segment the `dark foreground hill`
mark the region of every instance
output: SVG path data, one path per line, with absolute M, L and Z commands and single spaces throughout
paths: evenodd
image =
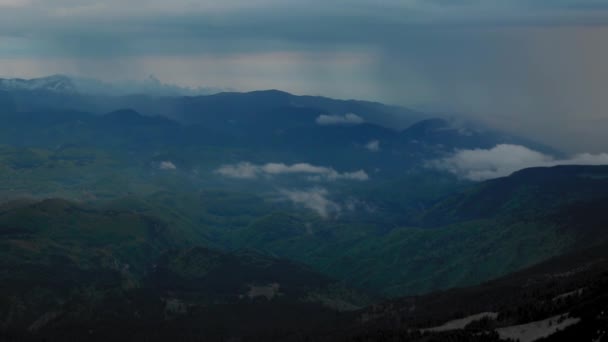
M 102 267 L 93 260 L 86 262 L 76 257 L 75 247 L 40 233 L 39 239 L 25 237 L 37 234 L 14 226 L 12 230 L 3 228 L 2 235 L 12 237 L 3 241 L 3 263 L 7 262 L 6 244 L 31 251 L 38 249 L 39 257 L 16 263 L 14 250 L 11 270 L 2 274 L 2 339 L 9 341 L 102 341 L 163 340 L 196 341 L 452 341 L 535 341 L 541 336 L 543 341 L 606 341 L 608 324 L 608 247 L 605 243 L 554 258 L 529 268 L 477 286 L 391 300 L 354 311 L 356 301 L 362 302 L 362 296 L 337 285 L 327 278 L 299 265 L 251 252 L 228 254 L 198 247 L 168 250 L 157 255 L 156 262 L 143 272 L 114 260 L 115 264 Z M 48 201 L 32 205 L 42 212 L 77 209 L 64 202 Z M 3 208 L 3 214 L 23 207 L 23 203 Z M 103 221 L 105 216 L 91 210 L 88 214 Z M 53 230 L 68 229 L 69 225 L 59 226 L 52 223 Z M 107 257 L 118 252 L 108 246 Z M 42 239 L 57 245 L 43 247 Z M 112 213 L 120 222 L 122 213 Z
M 560 256 L 508 276 L 473 287 L 450 290 L 417 297 L 408 297 L 379 304 L 361 311 L 351 329 L 337 333 L 327 340 L 388 341 L 497 341 L 502 340 L 541 341 L 608 341 L 608 244 L 601 244 L 592 248 Z
M 608 236 L 606 228 L 606 167 L 573 166 L 524 170 L 508 177 L 479 184 L 441 200 L 418 218 L 423 228 L 378 235 L 364 233 L 363 244 L 330 252 L 336 237 L 304 227 L 301 238 L 288 228 L 281 230 L 276 225 L 301 223 L 299 217 L 274 214 L 230 234 L 255 240 L 269 251 L 268 239 L 277 239 L 297 252 L 318 245 L 316 258 L 350 252 L 349 263 L 325 268 L 325 274 L 297 263 L 251 251 L 222 252 L 207 248 L 206 234 L 196 234 L 168 218 L 185 213 L 142 210 L 134 201 L 92 206 L 57 200 L 9 202 L 0 207 L 1 301 L 2 331 L 6 339 L 61 340 L 163 340 L 180 335 L 185 340 L 207 340 L 308 341 L 356 340 L 369 341 L 496 341 L 525 332 L 534 336 L 552 336 L 549 341 L 569 341 L 575 336 L 602 341 L 607 309 Z M 493 278 L 510 273 L 502 278 L 471 287 L 464 287 L 394 300 L 361 308 L 371 302 L 367 296 L 342 284 L 366 284 L 351 277 L 373 274 L 375 266 L 379 276 L 402 288 L 430 281 L 442 288 L 452 288 L 460 278 L 446 275 L 470 274 L 468 280 Z M 345 280 L 340 284 L 327 275 L 337 275 Z M 412 248 L 419 244 L 438 248 Z M 298 255 L 282 252 L 296 261 Z M 389 273 L 400 268 L 403 274 Z M 321 264 L 310 263 L 318 271 Z M 521 268 L 546 260 L 530 268 Z
M 154 337 L 163 340 L 171 336 L 221 338 L 284 329 L 289 330 L 316 329 L 335 320 L 339 311 L 351 311 L 370 301 L 364 294 L 345 288 L 329 278 L 301 265 L 250 251 L 226 253 L 195 246 L 178 238 L 168 225 L 158 219 L 131 211 L 98 210 L 60 200 L 47 200 L 40 202 L 11 202 L 0 207 L 0 317 L 2 336 L 5 340 L 31 339 L 48 341 L 113 340 L 143 340 Z

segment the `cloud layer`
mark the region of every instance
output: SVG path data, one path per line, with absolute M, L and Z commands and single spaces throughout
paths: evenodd
M 555 159 L 554 157 L 517 145 L 502 144 L 490 149 L 461 150 L 449 157 L 428 163 L 430 166 L 439 169 L 448 171 L 465 179 L 476 181 L 481 181 L 489 179 L 507 176 L 516 171 L 532 167 L 547 167 L 561 165 L 608 165 L 608 153 L 595 154 L 585 153 L 575 155 L 567 159 Z
M 288 175 L 306 175 L 311 180 L 319 181 L 323 180 L 328 181 L 344 180 L 365 181 L 369 179 L 368 174 L 362 170 L 341 173 L 331 168 L 304 163 L 300 163 L 289 165 L 282 163 L 269 163 L 262 165 L 257 165 L 247 162 L 240 162 L 240 163 L 229 165 L 224 165 L 218 168 L 215 172 L 225 177 L 241 179 L 254 179 L 265 176 Z

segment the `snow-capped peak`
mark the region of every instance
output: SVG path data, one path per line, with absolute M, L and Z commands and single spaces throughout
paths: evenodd
M 76 93 L 77 91 L 72 81 L 69 77 L 61 75 L 54 75 L 46 77 L 30 79 L 29 80 L 16 78 L 12 79 L 0 79 L 0 90 L 11 91 L 19 90 L 26 91 L 47 91 L 59 93 Z

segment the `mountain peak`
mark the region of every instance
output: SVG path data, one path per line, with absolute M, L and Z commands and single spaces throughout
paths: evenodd
M 289 93 L 288 92 L 276 89 L 265 89 L 267 90 L 262 90 L 252 91 L 249 93 L 254 94 L 262 94 L 275 95 L 285 96 L 289 96 L 293 95 Z

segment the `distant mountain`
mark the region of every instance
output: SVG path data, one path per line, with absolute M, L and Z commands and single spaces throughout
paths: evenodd
M 276 90 L 267 90 L 245 93 L 224 93 L 207 96 L 201 96 L 182 99 L 177 99 L 178 103 L 174 102 L 173 107 L 180 120 L 190 123 L 200 123 L 210 115 L 219 119 L 228 121 L 233 120 L 237 122 L 245 115 L 258 115 L 281 109 L 307 109 L 317 117 L 322 114 L 337 115 L 341 116 L 350 113 L 360 116 L 367 122 L 395 129 L 404 128 L 421 119 L 426 118 L 427 114 L 401 107 L 389 106 L 374 102 L 349 100 L 337 100 L 324 97 L 304 96 L 299 96 Z
M 216 90 L 204 89 L 194 90 L 164 84 L 152 77 L 148 80 L 140 84 L 113 85 L 93 80 L 76 78 L 60 75 L 28 80 L 22 79 L 0 79 L 0 91 L 5 93 L 2 97 L 9 97 L 18 111 L 45 110 L 72 110 L 92 112 L 100 114 L 124 108 L 130 108 L 147 115 L 170 117 L 186 124 L 241 122 L 245 115 L 251 117 L 281 108 L 307 108 L 314 111 L 315 116 L 328 113 L 342 115 L 352 112 L 370 122 L 389 127 L 404 128 L 416 121 L 426 117 L 425 114 L 400 107 L 383 105 L 379 103 L 353 100 L 346 101 L 314 96 L 298 96 L 276 90 L 258 91 L 247 93 L 223 92 Z
M 30 79 L 10 78 L 0 78 L 0 91 L 22 91 L 49 92 L 57 94 L 72 95 L 76 94 L 85 95 L 108 96 L 122 96 L 138 94 L 144 94 L 152 96 L 191 96 L 218 93 L 223 89 L 207 88 L 198 88 L 194 89 L 163 83 L 152 75 L 144 81 L 127 81 L 112 83 L 88 78 L 74 77 L 63 75 L 53 75 L 51 76 Z
M 425 169 L 425 162 L 450 155 L 458 149 L 475 148 L 486 148 L 506 143 L 514 143 L 548 152 L 552 149 L 504 133 L 474 129 L 461 125 L 455 125 L 444 119 L 430 119 L 417 122 L 402 132 L 376 124 L 365 122 L 354 124 L 318 124 L 319 110 L 305 107 L 262 105 L 265 109 L 259 112 L 246 109 L 248 103 L 235 100 L 237 104 L 222 104 L 216 111 L 211 108 L 198 112 L 198 123 L 187 124 L 163 115 L 145 115 L 132 109 L 119 109 L 99 115 L 91 113 L 62 109 L 22 111 L 0 113 L 5 125 L 0 128 L 0 143 L 42 147 L 76 143 L 105 148 L 135 148 L 141 157 L 154 153 L 160 146 L 180 154 L 192 154 L 209 146 L 225 149 L 238 148 L 249 150 L 251 155 L 265 155 L 261 163 L 275 162 L 294 163 L 301 162 L 331 166 L 341 170 L 358 169 L 382 172 L 382 177 L 395 177 L 403 174 L 406 170 Z M 247 96 L 265 103 L 266 96 L 292 96 L 272 94 L 240 94 L 235 96 Z M 231 161 L 226 154 L 226 162 Z
M 119 111 L 127 108 L 145 116 L 164 117 L 180 123 L 185 126 L 198 127 L 219 139 L 216 143 L 225 144 L 231 141 L 241 141 L 247 144 L 264 144 L 276 147 L 287 146 L 306 148 L 330 146 L 343 149 L 354 145 L 363 146 L 373 142 L 379 151 L 389 151 L 418 159 L 430 158 L 434 155 L 451 152 L 455 149 L 490 148 L 500 144 L 516 144 L 553 155 L 560 153 L 535 142 L 498 131 L 481 128 L 477 125 L 431 117 L 427 114 L 401 107 L 389 106 L 374 102 L 350 100 L 346 101 L 314 96 L 299 96 L 276 90 L 258 91 L 243 93 L 232 92 L 197 96 L 159 96 L 151 93 L 138 95 L 119 96 L 82 92 L 78 81 L 65 76 L 53 76 L 45 78 L 28 80 L 0 80 L 0 113 L 63 112 L 86 112 L 98 115 Z M 358 122 L 348 123 L 344 121 L 346 116 L 357 118 Z
M 214 94 L 230 90 L 226 89 L 209 87 L 184 87 L 172 84 L 162 82 L 152 74 L 149 77 L 143 80 L 120 81 L 106 82 L 90 78 L 76 77 L 70 77 L 81 94 L 111 96 L 124 96 L 138 94 L 143 94 L 151 96 L 193 96 Z
M 75 94 L 79 91 L 72 80 L 69 77 L 60 75 L 53 75 L 53 76 L 31 79 L 4 79 L 0 78 L 0 91 L 21 91 L 44 92 L 48 92 L 60 94 Z

